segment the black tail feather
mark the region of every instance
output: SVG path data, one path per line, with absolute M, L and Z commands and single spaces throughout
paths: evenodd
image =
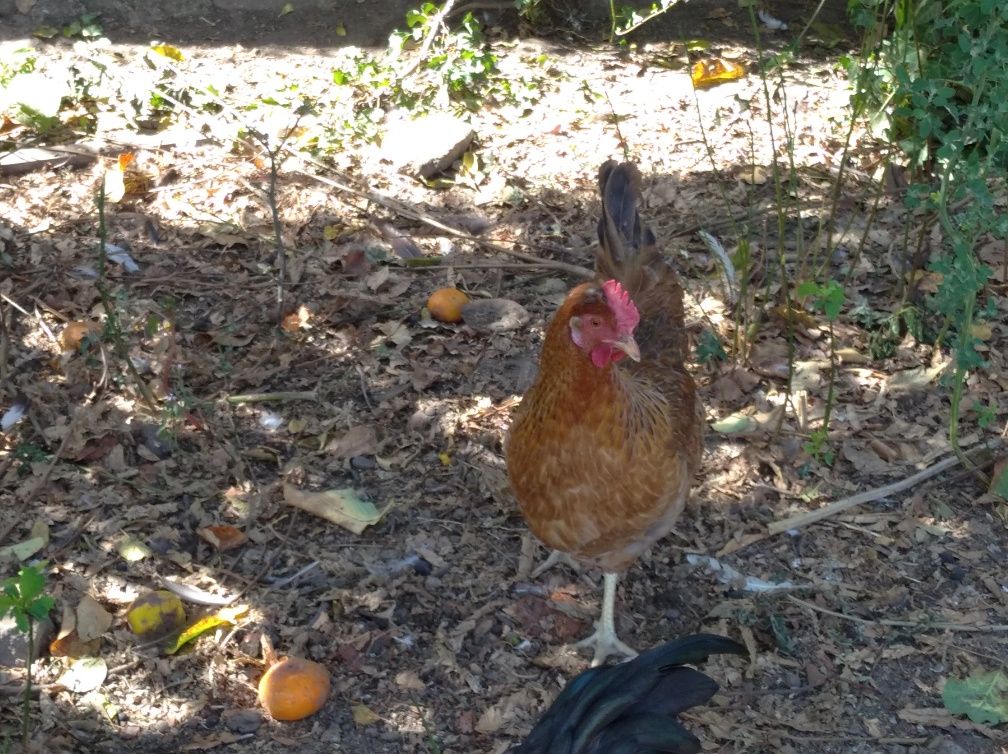
M 699 671 L 683 667 L 683 663 L 702 663 L 709 655 L 725 653 L 746 654 L 742 646 L 728 638 L 706 634 L 697 634 L 673 641 L 650 650 L 625 663 L 586 671 L 570 681 L 515 754 L 591 754 L 607 752 L 656 752 L 691 753 L 698 750 L 698 743 L 676 720 L 677 713 L 708 701 L 718 688 L 714 681 Z

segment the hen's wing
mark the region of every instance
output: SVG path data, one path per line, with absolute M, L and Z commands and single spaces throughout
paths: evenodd
M 697 634 L 666 643 L 622 664 L 588 670 L 571 680 L 514 754 L 647 754 L 651 752 L 671 752 L 675 754 L 692 754 L 700 750 L 699 742 L 675 718 L 682 711 L 704 703 L 717 691 L 718 685 L 706 675 L 682 664 L 704 662 L 709 655 L 723 653 L 746 654 L 743 646 L 724 637 L 706 634 Z

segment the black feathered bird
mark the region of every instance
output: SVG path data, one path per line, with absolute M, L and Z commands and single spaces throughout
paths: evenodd
M 700 742 L 677 721 L 678 713 L 708 701 L 718 689 L 717 683 L 705 674 L 683 664 L 704 662 L 711 654 L 745 654 L 744 646 L 724 637 L 707 634 L 696 634 L 672 641 L 643 653 L 625 663 L 589 669 L 570 681 L 525 740 L 512 754 L 694 754 L 700 750 Z

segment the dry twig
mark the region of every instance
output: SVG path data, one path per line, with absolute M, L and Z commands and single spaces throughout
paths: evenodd
M 894 627 L 914 628 L 920 630 L 928 629 L 961 632 L 988 633 L 997 633 L 1008 632 L 1008 624 L 982 624 L 976 625 L 952 623 L 948 622 L 919 620 L 917 621 L 893 619 L 871 619 L 842 613 L 825 608 L 789 594 L 787 599 L 801 606 L 820 613 L 846 620 L 863 624 L 871 624 Z
M 800 528 L 820 520 L 834 516 L 860 504 L 878 500 L 911 488 L 927 480 L 960 463 L 959 456 L 952 455 L 925 469 L 905 479 L 839 500 L 816 510 L 799 514 L 770 524 L 768 530 L 770 534 L 778 534 L 788 530 Z M 993 449 L 1001 442 L 986 442 L 971 449 L 966 455 L 969 456 Z

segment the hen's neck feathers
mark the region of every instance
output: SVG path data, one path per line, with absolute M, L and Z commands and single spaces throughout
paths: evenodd
M 573 342 L 570 331 L 570 320 L 584 293 L 592 285 L 586 283 L 576 288 L 570 293 L 553 318 L 546 331 L 539 366 L 539 376 L 533 392 L 540 395 L 549 395 L 548 401 L 558 410 L 561 403 L 574 408 L 582 408 L 589 402 L 604 401 L 624 408 L 626 414 L 638 413 L 634 410 L 661 399 L 646 381 L 642 382 L 631 374 L 611 363 L 599 368 L 592 361 L 590 355 Z
M 536 392 L 566 393 L 571 392 L 571 400 L 580 401 L 590 396 L 597 396 L 600 391 L 611 390 L 614 386 L 614 370 L 612 364 L 597 368 L 592 362 L 590 355 L 575 344 L 571 336 L 570 322 L 574 311 L 591 285 L 586 283 L 579 286 L 571 291 L 548 325 L 545 335 L 539 365 L 539 373 L 535 388 Z

